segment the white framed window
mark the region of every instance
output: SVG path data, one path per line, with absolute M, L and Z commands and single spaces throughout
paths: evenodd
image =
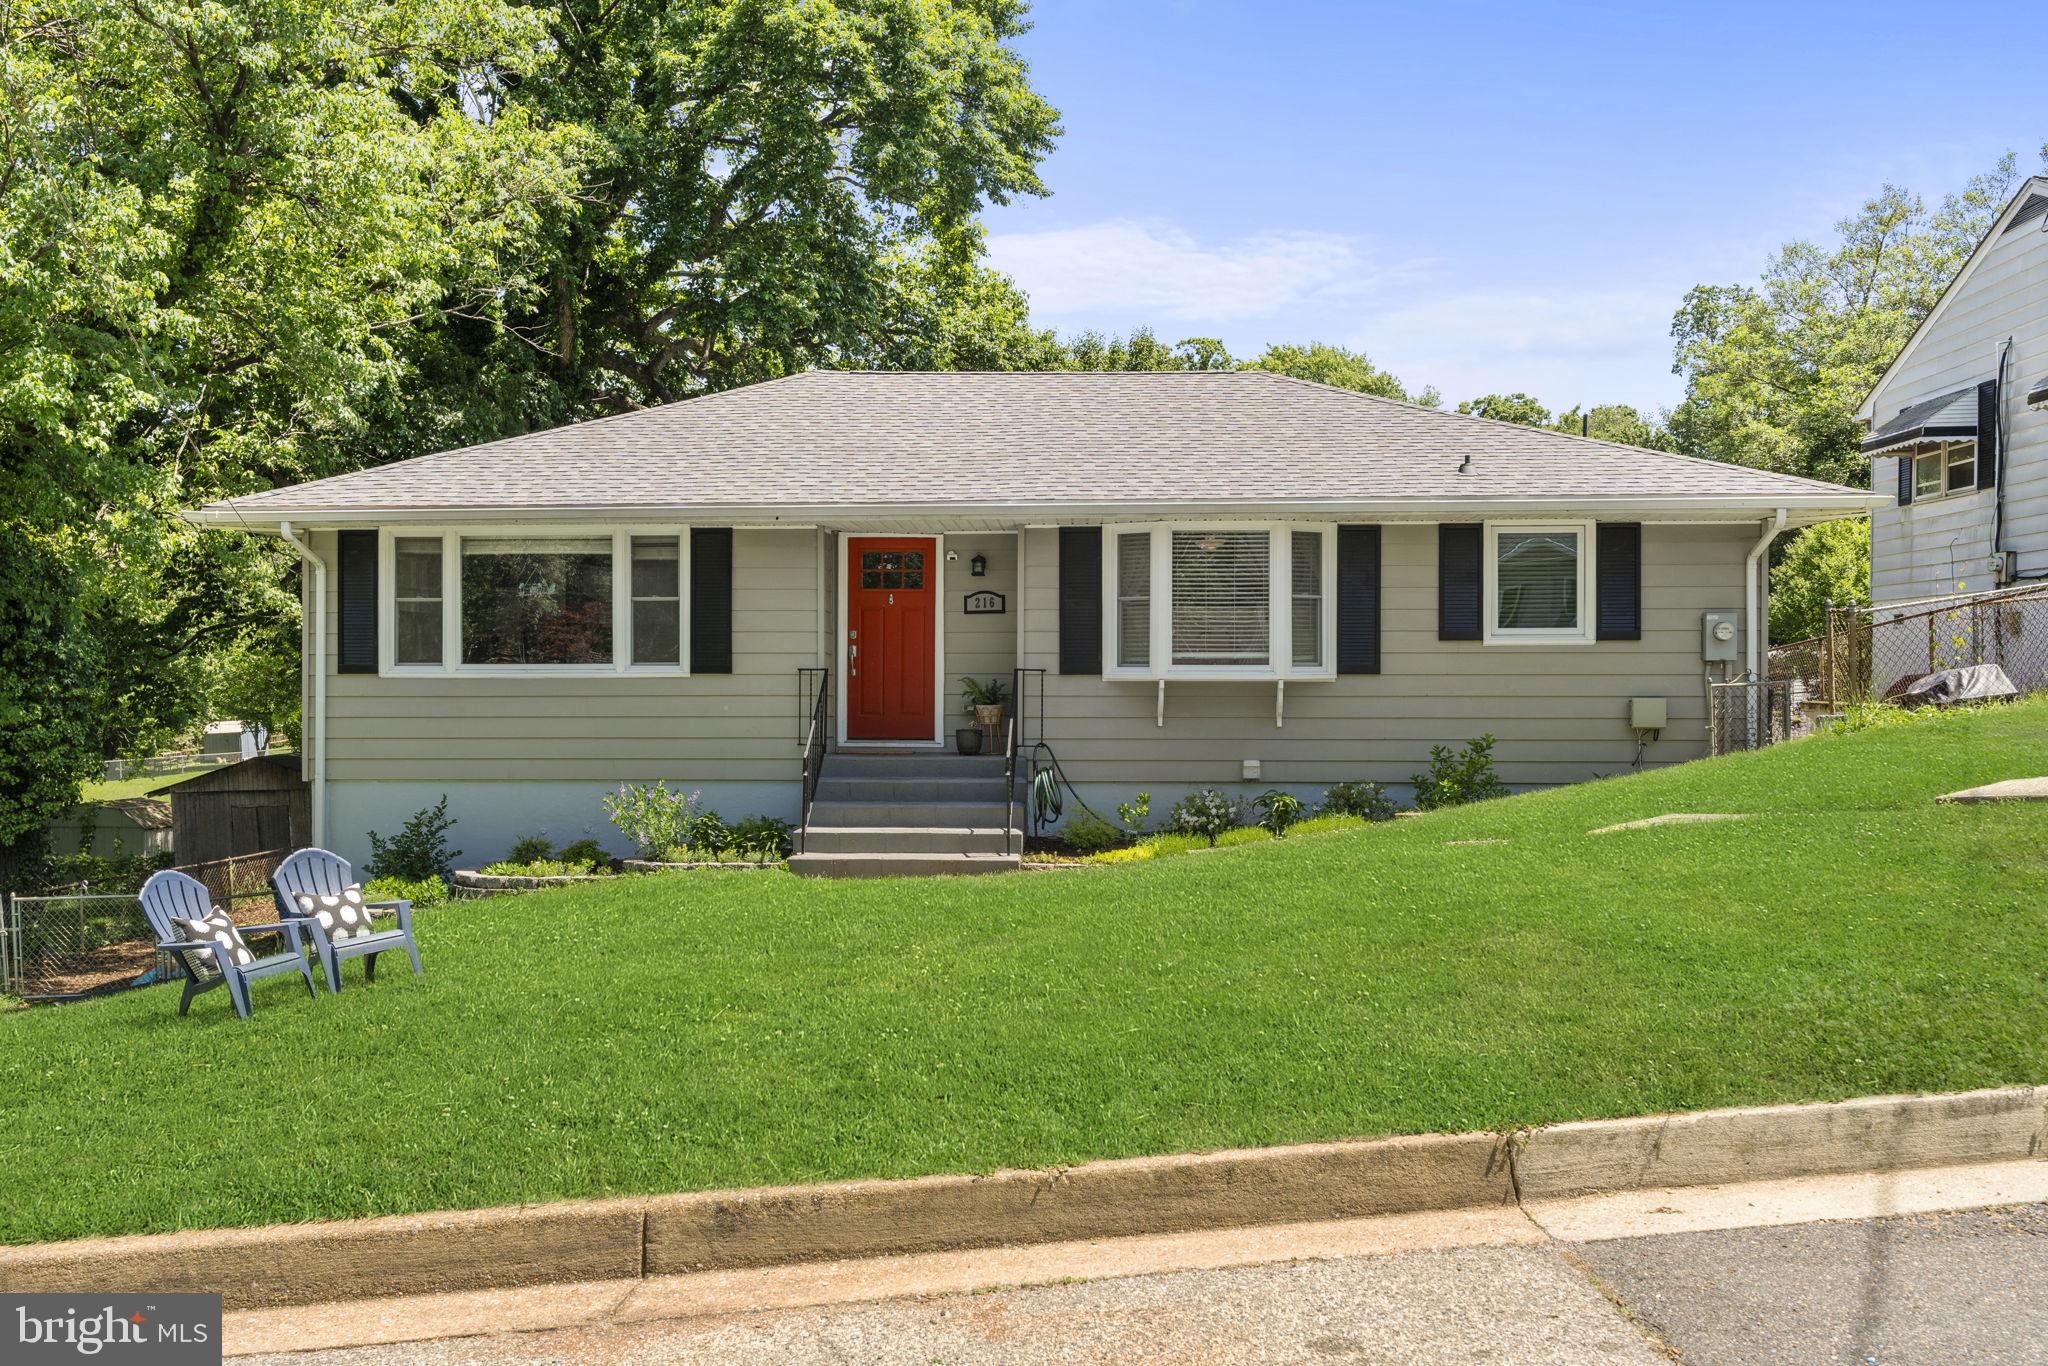
M 1112 678 L 1333 678 L 1335 603 L 1326 586 L 1335 581 L 1335 528 L 1324 524 L 1220 522 L 1106 526 L 1104 590 L 1105 676 Z
M 1976 492 L 1976 443 L 1972 440 L 1940 442 L 1899 458 L 1912 461 L 1914 500 L 1918 501 Z
M 384 530 L 380 535 L 379 672 L 495 675 L 688 674 L 688 530 L 681 528 L 536 528 L 530 526 Z
M 1486 523 L 1482 555 L 1485 641 L 1491 643 L 1573 644 L 1594 640 L 1593 584 L 1594 522 L 1588 521 Z
M 392 540 L 392 572 L 387 576 L 392 585 L 393 638 L 391 660 L 398 665 L 441 665 L 444 635 L 443 537 L 395 536 Z
M 1117 668 L 1143 670 L 1149 668 L 1151 656 L 1151 556 L 1152 537 L 1149 531 L 1121 532 L 1115 538 L 1116 592 L 1113 659 Z

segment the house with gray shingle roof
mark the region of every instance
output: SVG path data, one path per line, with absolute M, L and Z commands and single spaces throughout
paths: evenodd
M 1707 682 L 1760 666 L 1764 549 L 1780 530 L 1869 510 L 1872 495 L 1814 481 L 1465 416 L 1260 373 L 812 373 L 209 504 L 193 521 L 290 538 L 307 561 L 308 744 L 319 838 L 345 853 L 447 792 L 467 850 L 491 858 L 518 833 L 608 836 L 597 800 L 623 782 L 670 779 L 727 816 L 774 813 L 801 825 L 799 868 L 823 873 L 1010 867 L 1030 818 L 1024 780 L 1057 759 L 1070 799 L 1103 811 L 1145 789 L 1159 811 L 1185 791 L 1290 789 L 1310 798 L 1340 780 L 1404 785 L 1432 747 L 1492 733 L 1501 776 L 1528 787 L 1688 759 L 1706 752 Z M 1001 720 L 983 726 L 966 706 L 962 679 L 999 680 L 1011 695 Z

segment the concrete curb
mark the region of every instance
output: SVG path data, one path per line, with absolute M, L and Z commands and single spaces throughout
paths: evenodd
M 2048 1157 L 2048 1086 L 1949 1095 L 1882 1098 L 1567 1124 L 1515 1134 L 1434 1135 L 1095 1162 L 1063 1169 L 645 1197 L 0 1248 L 0 1291 L 220 1291 L 230 1311 L 403 1294 L 511 1288 L 950 1250 L 1331 1220 L 1517 1203 L 1601 1192 Z
M 2048 1087 L 2019 1087 L 1947 1095 L 1863 1098 L 1835 1103 L 1758 1107 L 1556 1125 L 1531 1131 L 1518 1142 L 1514 1165 L 1520 1198 L 1531 1200 L 1646 1188 L 1722 1184 L 1857 1171 L 1890 1170 L 2048 1156 Z

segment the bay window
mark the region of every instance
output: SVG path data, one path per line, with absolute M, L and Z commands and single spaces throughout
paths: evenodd
M 1483 551 L 1485 640 L 1497 643 L 1575 643 L 1594 639 L 1591 605 L 1593 524 L 1589 522 L 1495 523 L 1487 525 Z
M 388 673 L 533 673 L 686 672 L 687 532 L 680 529 L 535 531 L 485 528 L 420 533 L 387 531 L 382 537 L 381 668 Z
M 1330 527 L 1286 524 L 1173 524 L 1106 527 L 1104 605 L 1106 675 L 1113 678 L 1272 678 L 1332 676 L 1334 604 L 1325 588 L 1334 578 L 1335 537 Z

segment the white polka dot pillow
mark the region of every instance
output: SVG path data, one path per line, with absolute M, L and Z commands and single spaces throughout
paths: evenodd
M 360 884 L 351 884 L 335 895 L 302 892 L 294 894 L 294 900 L 301 913 L 317 921 L 322 927 L 331 941 L 339 943 L 373 933 L 371 914 L 365 904 Z
M 190 955 L 210 969 L 217 971 L 217 956 L 224 954 L 228 962 L 244 968 L 255 961 L 255 956 L 246 944 L 238 928 L 224 909 L 214 908 L 206 916 L 194 918 L 173 917 L 171 922 L 187 940 L 212 946 L 206 950 Z

